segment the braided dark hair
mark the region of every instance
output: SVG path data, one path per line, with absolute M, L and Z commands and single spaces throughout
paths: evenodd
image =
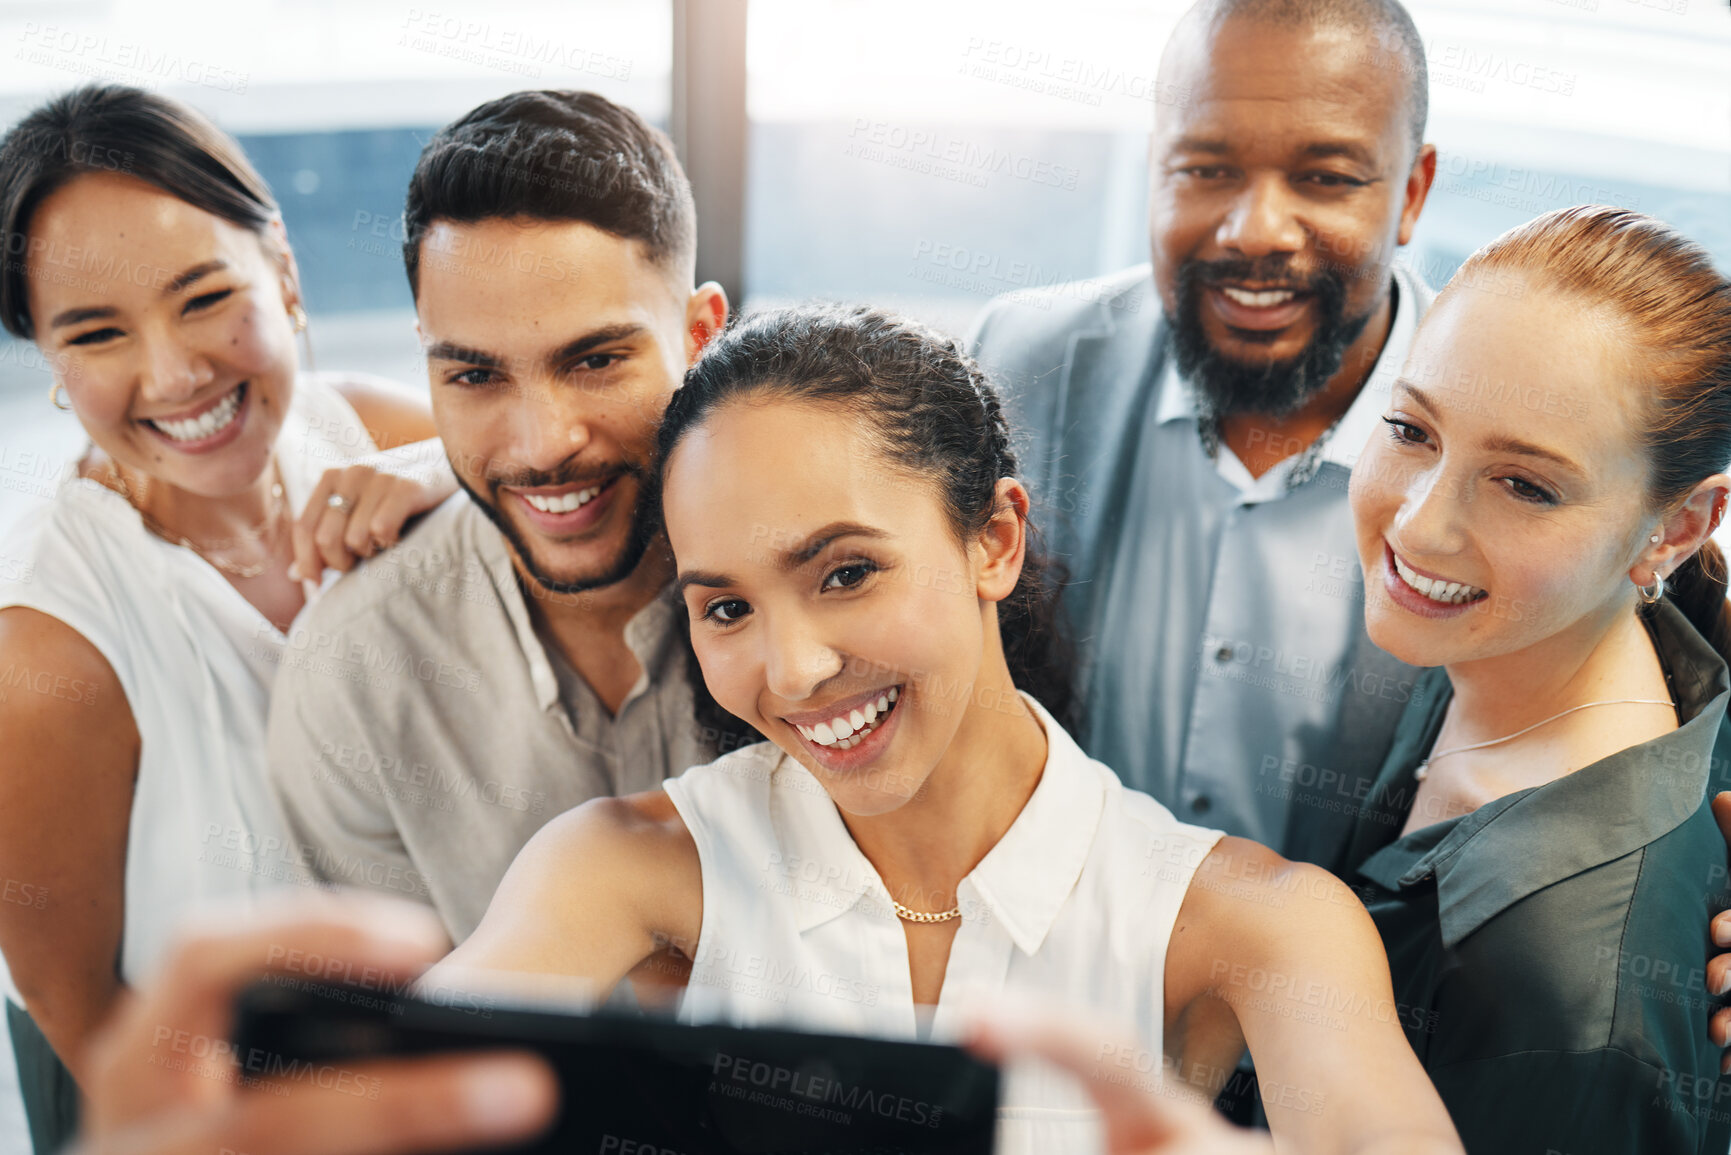
M 660 427 L 657 475 L 651 488 L 658 501 L 665 463 L 682 438 L 725 401 L 745 397 L 809 401 L 845 408 L 875 434 L 891 461 L 938 481 L 947 519 L 960 541 L 973 540 L 994 516 L 997 481 L 1018 474 L 1010 433 L 998 395 L 980 367 L 952 339 L 915 322 L 870 307 L 804 306 L 756 313 L 740 319 L 709 345 L 671 400 Z M 1062 567 L 1045 555 L 1030 523 L 1025 559 L 1015 590 L 997 606 L 1001 641 L 1015 686 L 1033 695 L 1067 730 L 1076 728 L 1075 651 L 1060 623 L 1056 600 L 1065 576 Z

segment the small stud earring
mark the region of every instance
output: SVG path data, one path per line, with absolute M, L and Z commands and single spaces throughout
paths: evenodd
M 290 308 L 289 312 L 293 323 L 294 331 L 297 334 L 304 332 L 308 327 L 308 316 L 301 304 L 297 303 Z
M 1661 538 L 1659 534 L 1655 533 L 1649 539 L 1650 543 L 1656 544 L 1660 542 Z

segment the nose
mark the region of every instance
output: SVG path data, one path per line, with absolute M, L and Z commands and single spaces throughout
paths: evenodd
M 1249 258 L 1300 251 L 1305 243 L 1306 232 L 1294 213 L 1289 191 L 1280 175 L 1271 173 L 1253 176 L 1237 194 L 1217 230 L 1216 239 L 1221 246 Z
M 1462 480 L 1446 470 L 1442 462 L 1432 468 L 1412 476 L 1393 522 L 1396 551 L 1415 561 L 1428 557 L 1445 557 L 1459 554 L 1465 549 L 1469 536 L 1470 491 Z
M 779 611 L 760 633 L 765 649 L 763 660 L 767 690 L 780 699 L 793 704 L 808 699 L 823 683 L 843 671 L 844 657 L 823 640 L 812 622 L 794 611 Z M 767 617 L 768 611 L 759 609 Z
M 209 359 L 174 335 L 160 334 L 144 338 L 144 357 L 140 387 L 142 395 L 152 403 L 175 404 L 189 400 L 214 379 L 215 371 Z
M 515 451 L 521 465 L 538 471 L 551 472 L 582 451 L 593 439 L 592 418 L 579 398 L 567 395 L 575 392 L 543 379 L 531 379 L 519 385 L 520 394 L 513 404 Z

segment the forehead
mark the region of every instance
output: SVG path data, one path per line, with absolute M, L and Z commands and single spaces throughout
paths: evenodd
M 574 333 L 620 322 L 649 325 L 664 322 L 678 305 L 669 275 L 650 260 L 640 242 L 617 237 L 584 222 L 492 217 L 478 222 L 435 221 L 423 238 L 418 267 L 417 314 L 425 336 L 486 349 L 498 349 L 502 341 L 535 343 L 539 337 L 563 343 Z
M 837 521 L 861 522 L 897 534 L 943 525 L 932 483 L 895 464 L 863 429 L 863 419 L 838 406 L 777 399 L 746 399 L 723 404 L 683 437 L 668 463 L 663 498 L 668 534 L 681 568 L 734 568 L 769 561 L 768 552 L 794 548 L 815 530 Z
M 1289 25 L 1241 18 L 1226 20 L 1211 32 L 1194 26 L 1179 30 L 1162 65 L 1168 82 L 1186 95 L 1183 100 L 1157 105 L 1156 137 L 1169 147 L 1178 137 L 1223 139 L 1231 149 L 1264 144 L 1299 144 L 1340 135 L 1377 141 L 1406 131 L 1404 57 L 1385 51 L 1370 30 L 1335 26 Z
M 1458 286 L 1442 295 L 1420 324 L 1402 376 L 1418 386 L 1444 418 L 1464 430 L 1515 436 L 1564 451 L 1577 461 L 1597 466 L 1639 453 L 1635 432 L 1642 418 L 1639 362 L 1629 352 L 1624 324 L 1614 311 L 1522 278 L 1509 278 L 1492 291 Z
M 53 302 L 74 297 L 111 299 L 140 294 L 155 295 L 175 276 L 200 261 L 221 257 L 235 264 L 261 254 L 255 234 L 139 179 L 115 173 L 91 173 L 77 177 L 45 198 L 31 219 L 28 270 L 32 301 Z

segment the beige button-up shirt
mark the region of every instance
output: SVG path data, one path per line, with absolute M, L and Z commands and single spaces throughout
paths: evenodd
M 294 840 L 280 851 L 326 883 L 373 889 L 431 904 L 457 944 L 473 931 L 516 853 L 549 818 L 593 797 L 644 791 L 715 754 L 714 739 L 699 732 L 676 618 L 683 607 L 664 594 L 630 619 L 624 639 L 643 670 L 615 717 L 536 630 L 504 538 L 467 495 L 458 493 L 433 512 L 399 544 L 336 583 L 291 629 L 275 683 L 268 736 L 270 776 Z

